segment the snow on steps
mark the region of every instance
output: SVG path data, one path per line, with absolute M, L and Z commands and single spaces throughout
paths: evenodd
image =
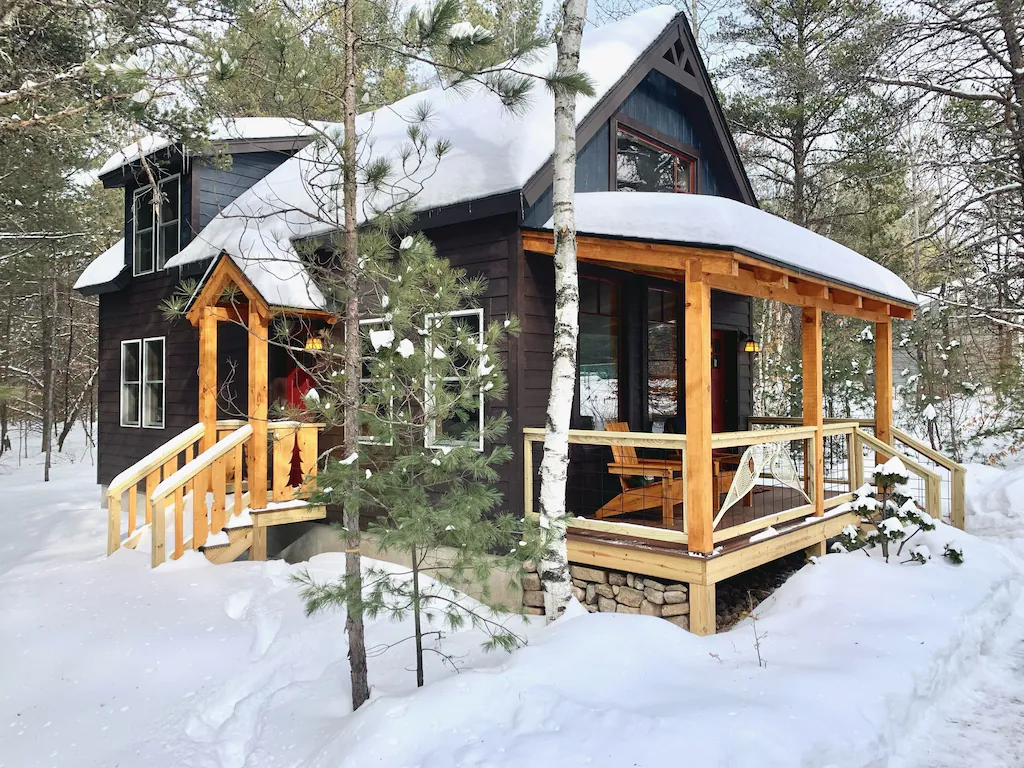
M 255 510 L 248 507 L 244 508 L 240 514 L 231 516 L 224 529 L 208 537 L 206 543 L 199 549 L 211 563 L 219 564 L 234 561 L 244 553 L 251 550 L 258 537 L 255 528 L 264 529 L 271 526 L 322 519 L 326 516 L 326 508 L 322 505 L 313 505 L 303 500 L 292 500 L 283 502 L 270 502 L 266 508 Z M 265 559 L 265 553 L 253 553 L 257 559 Z M 260 539 L 265 548 L 265 536 Z

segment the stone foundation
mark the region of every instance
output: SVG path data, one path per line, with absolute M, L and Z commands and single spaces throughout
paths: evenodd
M 611 612 L 659 616 L 688 631 L 690 609 L 688 585 L 631 573 L 570 564 L 573 596 L 590 612 Z M 535 615 L 544 615 L 544 596 L 535 565 L 528 563 L 523 574 L 523 613 Z

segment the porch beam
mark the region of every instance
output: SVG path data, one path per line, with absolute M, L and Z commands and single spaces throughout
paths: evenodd
M 268 444 L 268 353 L 269 319 L 250 304 L 248 320 L 248 413 L 253 432 L 248 445 L 248 474 L 251 508 L 262 509 L 267 506 L 268 474 L 267 462 Z
M 892 444 L 891 430 L 893 418 L 892 394 L 893 386 L 892 331 L 892 321 L 886 320 L 875 324 L 875 352 L 876 408 L 875 431 L 877 439 L 888 445 Z
M 711 288 L 698 263 L 692 263 L 687 273 L 685 284 L 685 362 L 686 466 L 686 509 L 688 547 L 691 552 L 710 554 L 713 550 L 713 532 L 711 438 Z
M 203 308 L 199 321 L 199 420 L 203 423 L 205 431 L 200 441 L 201 451 L 208 450 L 217 440 L 217 386 L 218 370 L 217 351 L 218 317 L 212 308 Z
M 808 440 L 811 493 L 815 516 L 824 516 L 823 417 L 822 386 L 822 313 L 819 307 L 805 307 L 802 311 L 802 383 L 803 417 L 804 425 L 814 427 L 814 435 Z

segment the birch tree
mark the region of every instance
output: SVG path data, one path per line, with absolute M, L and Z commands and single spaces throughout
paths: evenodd
M 553 200 L 555 291 L 555 310 L 552 373 L 548 404 L 540 483 L 540 525 L 545 541 L 538 568 L 545 594 L 545 611 L 549 621 L 557 619 L 565 610 L 571 596 L 571 586 L 566 543 L 566 491 L 569 456 L 568 435 L 575 389 L 578 334 L 579 295 L 574 201 L 577 151 L 576 142 L 576 91 L 557 86 L 553 88 L 555 133 L 553 164 Z M 577 77 L 587 0 L 563 0 L 556 39 L 556 73 L 562 77 Z

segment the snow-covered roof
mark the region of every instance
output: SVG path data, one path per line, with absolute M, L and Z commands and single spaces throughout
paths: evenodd
M 125 242 L 123 238 L 94 259 L 82 273 L 74 285 L 74 290 L 79 290 L 108 283 L 116 279 L 121 272 L 126 268 L 125 259 Z
M 386 156 L 399 164 L 402 149 L 409 146 L 408 126 L 420 105 L 427 104 L 432 108 L 428 128 L 433 138 L 449 140 L 452 149 L 438 162 L 430 158 L 402 184 L 406 189 L 423 186 L 412 202 L 417 210 L 427 210 L 520 190 L 552 155 L 554 138 L 553 95 L 538 81 L 525 108 L 517 114 L 509 113 L 494 95 L 478 85 L 457 91 L 437 87 L 408 97 L 392 105 L 360 116 L 356 127 L 365 137 L 362 162 Z M 248 276 L 254 265 L 278 261 L 295 266 L 298 260 L 292 241 L 338 229 L 345 225 L 338 192 L 340 166 L 333 141 L 311 143 L 250 188 L 212 220 L 183 251 L 167 263 L 173 267 L 210 258 L 223 251 L 230 254 Z M 658 6 L 597 29 L 585 30 L 579 67 L 590 76 L 596 95 L 577 99 L 577 122 L 582 122 L 674 20 L 679 12 L 671 6 Z M 548 46 L 521 69 L 542 77 L 550 74 L 555 62 L 555 46 Z M 299 300 L 309 293 L 306 286 L 299 286 L 287 296 Z M 340 134 L 340 125 L 323 129 L 329 135 Z
M 231 117 L 233 118 L 215 118 L 209 125 L 209 136 L 211 141 L 245 140 L 252 141 L 295 138 L 315 133 L 322 124 L 308 123 L 287 118 L 269 117 Z M 170 145 L 170 139 L 162 134 L 148 134 L 110 156 L 98 172 L 98 176 L 102 176 Z
M 726 198 L 704 195 L 624 192 L 596 192 L 576 194 L 575 218 L 578 233 L 739 251 L 788 269 L 839 283 L 878 296 L 913 305 L 917 305 L 917 296 L 901 278 L 876 262 L 832 240 L 757 208 Z M 544 228 L 553 227 L 550 218 Z

